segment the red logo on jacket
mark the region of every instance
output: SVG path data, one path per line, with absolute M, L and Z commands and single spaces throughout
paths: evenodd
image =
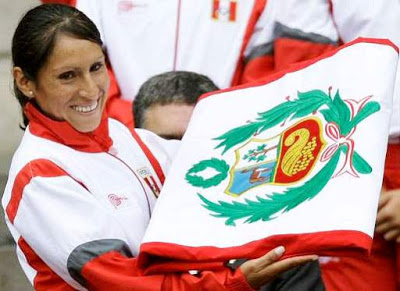
M 108 198 L 111 203 L 116 209 L 121 205 L 123 200 L 127 200 L 127 198 L 122 196 L 119 196 L 115 194 L 110 194 L 109 193 Z

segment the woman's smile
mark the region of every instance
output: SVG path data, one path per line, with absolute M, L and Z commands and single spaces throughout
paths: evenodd
M 91 104 L 85 105 L 72 105 L 71 108 L 76 111 L 80 113 L 91 113 L 97 109 L 99 104 L 99 101 L 97 100 Z

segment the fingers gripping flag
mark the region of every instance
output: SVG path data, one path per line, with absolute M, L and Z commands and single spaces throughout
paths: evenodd
M 367 253 L 371 247 L 378 200 L 381 187 L 391 111 L 396 68 L 398 61 L 398 50 L 389 40 L 359 39 L 317 59 L 298 64 L 259 83 L 205 95 L 197 105 L 180 149 L 167 178 L 142 245 L 139 262 L 148 272 L 199 269 L 218 267 L 229 259 L 258 257 L 278 245 L 285 245 L 287 256 L 310 253 L 322 255 L 351 255 Z

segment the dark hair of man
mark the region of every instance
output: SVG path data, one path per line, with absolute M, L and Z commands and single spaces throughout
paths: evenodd
M 12 40 L 12 59 L 14 67 L 20 67 L 24 74 L 29 80 L 37 82 L 37 75 L 41 68 L 43 68 L 52 52 L 56 39 L 59 34 L 64 34 L 73 37 L 90 41 L 102 46 L 100 34 L 95 25 L 88 17 L 78 10 L 69 6 L 58 4 L 42 4 L 28 11 L 20 21 L 17 27 Z M 24 106 L 28 102 L 28 98 L 19 90 L 14 79 L 14 93 L 22 108 L 23 122 L 26 127 L 29 122 L 23 111 Z
M 137 95 L 134 100 L 133 107 L 133 112 L 135 123 L 135 127 L 143 127 L 145 121 L 144 116 L 147 109 L 151 106 L 156 104 L 165 105 L 173 103 L 176 104 L 185 104 L 190 105 L 195 104 L 200 96 L 205 93 L 214 91 L 220 89 L 209 78 L 203 75 L 192 72 L 182 71 L 171 71 L 154 76 L 149 79 L 141 86 Z

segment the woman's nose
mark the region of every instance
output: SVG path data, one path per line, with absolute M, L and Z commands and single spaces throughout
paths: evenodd
M 80 96 L 87 98 L 90 98 L 97 99 L 98 95 L 98 88 L 95 81 L 89 73 L 89 76 L 84 76 L 82 80 L 81 87 L 79 91 Z

